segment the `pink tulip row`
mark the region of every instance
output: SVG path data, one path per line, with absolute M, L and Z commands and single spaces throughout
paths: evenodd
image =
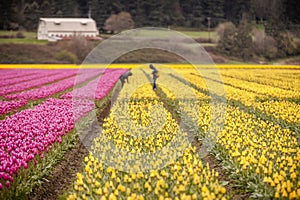
M 13 182 L 13 176 L 17 175 L 17 171 L 22 167 L 27 168 L 30 161 L 33 160 L 36 155 L 43 157 L 43 153 L 48 152 L 52 147 L 53 143 L 62 142 L 62 136 L 65 135 L 74 128 L 74 121 L 73 116 L 79 116 L 76 120 L 80 117 L 86 115 L 92 108 L 91 103 L 87 101 L 86 102 L 81 100 L 80 105 L 80 109 L 73 109 L 73 104 L 71 99 L 56 99 L 50 98 L 45 102 L 31 109 L 27 109 L 8 117 L 4 120 L 0 120 L 0 180 L 4 180 L 6 186 L 9 188 L 11 182 Z M 0 189 L 2 185 L 0 181 Z
M 80 84 L 98 75 L 103 71 L 101 70 L 94 70 L 89 73 L 79 74 L 76 78 L 75 76 L 56 82 L 52 84 L 43 86 L 35 89 L 29 90 L 22 92 L 5 96 L 5 98 L 10 99 L 20 99 L 33 100 L 45 98 L 55 94 L 59 92 L 63 91 L 72 87 L 76 84 Z
M 61 96 L 61 98 L 70 98 L 74 97 L 79 98 L 89 98 L 99 100 L 106 96 L 108 93 L 114 86 L 119 79 L 119 77 L 127 71 L 127 69 L 106 69 L 105 73 L 100 77 L 99 78 L 92 81 L 88 84 L 83 87 L 76 89 Z
M 34 160 L 36 155 L 42 156 L 51 149 L 54 143 L 61 143 L 63 134 L 65 135 L 74 128 L 74 123 L 93 109 L 95 105 L 93 100 L 72 98 L 60 99 L 50 98 L 43 103 L 31 109 L 27 109 L 13 115 L 9 116 L 4 120 L 0 120 L 0 187 L 0 191 L 4 185 L 1 184 L 5 182 L 5 187 L 9 188 L 20 168 L 27 168 L 30 161 Z M 82 72 L 79 76 L 70 78 L 33 90 L 23 92 L 17 97 L 25 99 L 31 97 L 39 98 L 48 96 L 52 93 L 56 93 L 77 84 L 85 81 L 104 71 L 97 69 Z M 98 84 L 96 88 L 95 97 L 99 99 L 103 98 L 113 87 L 121 75 L 127 71 L 127 69 L 107 69 L 100 78 L 90 82 L 88 85 L 94 84 Z M 87 87 L 81 87 L 86 91 Z M 17 102 L 25 101 L 26 100 L 21 100 Z
M 0 115 L 6 114 L 13 110 L 21 107 L 27 104 L 27 101 L 25 100 L 20 100 L 16 101 L 10 101 L 8 102 L 4 101 L 0 101 Z
M 7 86 L 5 85 L 10 85 L 14 84 L 21 83 L 32 80 L 34 80 L 38 81 L 38 79 L 43 79 L 48 76 L 52 76 L 61 72 L 58 70 L 40 70 L 38 71 L 34 71 L 37 73 L 29 74 L 23 73 L 22 76 L 20 76 L 13 78 L 8 79 L 2 78 L 2 81 L 0 83 L 0 87 Z
M 0 75 L 2 79 L 3 80 L 19 77 L 27 75 L 36 74 L 41 69 L 1 69 L 0 71 Z
M 63 79 L 71 76 L 75 76 L 77 72 L 77 68 L 76 70 L 72 69 L 69 69 L 65 70 L 61 70 L 59 74 L 51 76 L 47 76 L 41 79 L 28 81 L 26 82 L 21 82 L 17 84 L 13 85 L 10 85 L 5 87 L 1 87 L 0 90 L 0 96 L 2 95 L 6 95 L 15 92 L 24 91 L 24 90 L 39 86 L 46 84 Z
M 100 78 L 96 90 L 95 95 L 95 99 L 99 100 L 106 96 L 106 95 L 115 85 L 119 79 L 122 74 L 126 73 L 128 69 L 120 69 L 117 71 L 112 72 L 114 73 L 110 73 L 105 76 Z

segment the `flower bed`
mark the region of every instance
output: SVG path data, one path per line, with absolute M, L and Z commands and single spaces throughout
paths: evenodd
M 45 98 L 57 93 L 65 90 L 74 86 L 82 83 L 98 75 L 103 71 L 101 70 L 94 70 L 94 72 L 92 72 L 82 75 L 77 76 L 79 77 L 72 77 L 47 85 L 34 89 L 14 94 L 4 96 L 6 97 L 4 98 L 11 99 L 21 99 L 32 100 Z
M 36 81 L 39 79 L 43 79 L 47 76 L 51 76 L 60 73 L 60 71 L 58 70 L 32 70 L 32 74 L 30 73 L 18 73 L 23 76 L 19 76 L 15 78 L 6 78 L 6 76 L 4 76 L 4 77 L 0 84 L 0 87 L 21 83 L 23 83 L 27 81 L 35 80 Z
M 10 101 L 8 102 L 0 101 L 0 115 L 6 114 L 10 112 L 27 104 L 27 100 L 19 100 L 17 101 Z
M 73 76 L 74 76 L 77 74 L 77 70 L 73 70 L 73 69 L 71 70 L 62 70 L 59 74 L 52 76 L 48 76 L 42 79 L 29 81 L 25 82 L 22 82 L 14 85 L 10 85 L 5 87 L 1 87 L 0 90 L 0 96 L 10 94 L 10 93 L 24 91 L 24 90 L 39 86 L 51 83 L 59 80 Z
M 53 165 L 72 144 L 77 136 L 74 127 L 74 123 L 85 117 L 95 106 L 94 102 L 83 99 L 60 99 L 50 98 L 43 103 L 30 109 L 23 110 L 10 116 L 6 116 L 5 120 L 0 120 L 0 199 L 5 199 L 18 198 L 29 193 L 33 186 L 37 184 L 39 179 L 45 175 L 51 169 Z M 29 91 L 36 91 L 35 95 L 28 93 L 27 94 L 35 97 L 34 100 L 65 89 L 75 84 L 79 84 L 96 76 L 105 70 L 99 69 L 93 69 L 85 71 L 77 77 L 75 82 L 74 77 Z M 107 84 L 101 86 L 101 94 L 97 94 L 98 89 L 95 94 L 105 96 L 112 90 L 119 77 L 126 69 L 119 70 L 115 69 L 113 70 L 107 70 Z M 6 111 L 9 103 L 13 104 L 13 102 L 1 102 Z M 25 100 L 18 100 L 19 104 L 27 102 Z M 103 99 L 96 101 L 99 105 L 105 104 L 100 102 Z M 102 91 L 107 91 L 106 95 Z M 12 107 L 17 105 L 10 105 Z
M 93 98 L 97 100 L 101 99 L 112 89 L 119 79 L 119 77 L 127 71 L 127 69 L 106 69 L 104 74 L 102 75 L 98 78 L 90 82 L 86 85 L 83 87 L 75 89 L 72 91 L 62 95 L 61 98 L 74 98 L 72 97 L 79 98 Z M 91 92 L 95 93 L 93 94 L 89 93 Z M 94 89 L 96 91 L 91 91 Z

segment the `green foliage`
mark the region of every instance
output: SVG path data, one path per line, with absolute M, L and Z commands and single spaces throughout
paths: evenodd
M 0 10 L 1 14 L 0 21 L 0 29 L 4 29 L 5 30 L 10 28 L 10 24 L 13 20 L 15 14 L 13 10 L 13 0 L 5 0 L 0 2 Z
M 218 48 L 223 52 L 228 55 L 230 55 L 234 52 L 232 52 L 235 47 L 236 39 L 236 33 L 237 35 L 236 27 L 233 23 L 229 22 L 228 22 L 221 25 L 217 28 L 217 31 L 219 35 L 220 39 L 219 38 Z
M 25 35 L 21 32 L 17 32 L 16 35 L 17 38 L 25 38 Z
M 117 14 L 123 11 L 130 13 L 137 27 L 150 26 L 160 26 L 165 27 L 170 26 L 179 26 L 199 28 L 206 28 L 208 23 L 207 17 L 211 17 L 211 27 L 215 27 L 220 23 L 226 21 L 230 21 L 237 25 L 245 13 L 250 14 L 252 18 L 259 21 L 272 20 L 276 22 L 280 21 L 286 24 L 296 24 L 300 22 L 299 7 L 299 1 L 295 0 L 276 0 L 278 1 L 268 0 L 263 1 L 257 0 L 165 0 L 150 0 L 146 1 L 138 0 L 120 0 L 116 1 L 98 0 L 47 0 L 43 1 L 37 0 L 23 0 L 19 1 L 8 0 L 0 2 L 0 11 L 2 15 L 0 19 L 0 29 L 12 29 L 17 30 L 21 28 L 28 30 L 36 30 L 39 17 L 87 17 L 90 7 L 93 20 L 95 19 L 99 28 L 103 28 L 105 21 L 113 14 Z
M 202 10 L 201 3 L 200 1 L 190 0 L 179 0 L 179 4 L 180 3 L 183 16 L 185 18 L 185 22 L 183 24 L 184 26 L 191 27 L 198 27 L 198 29 L 201 25 L 202 19 Z
M 233 23 L 225 23 L 223 29 L 224 30 L 219 30 L 219 34 L 220 38 L 218 46 L 219 49 L 226 54 L 232 56 L 236 56 L 241 58 L 244 60 L 248 60 L 252 58 L 253 56 L 253 44 L 252 37 L 251 33 L 252 27 L 247 21 L 244 21 L 240 23 L 240 24 L 237 29 Z
M 66 50 L 63 50 L 59 51 L 56 55 L 56 59 L 69 63 L 77 63 L 78 60 L 76 55 L 71 52 L 70 52 Z
M 282 58 L 288 56 L 293 56 L 299 54 L 299 44 L 295 41 L 294 37 L 290 32 L 286 30 L 287 24 L 286 24 L 282 21 L 278 21 L 278 18 L 273 18 L 275 19 L 271 19 L 268 23 L 265 23 L 265 32 L 268 38 L 265 40 L 273 40 L 272 44 L 273 42 L 272 48 L 274 49 L 265 48 L 266 50 L 266 54 L 265 56 L 269 59 L 276 58 Z
M 265 34 L 264 30 L 255 29 L 253 30 L 254 42 L 254 53 L 256 53 L 256 54 L 264 57 L 267 59 L 272 59 L 276 57 L 277 53 L 276 40 L 275 42 L 274 38 Z
M 105 0 L 91 0 L 92 17 L 96 20 L 98 28 L 99 27 L 104 27 L 105 20 L 110 16 L 113 12 L 112 4 L 109 2 Z
M 280 57 L 291 56 L 296 55 L 297 51 L 297 43 L 294 41 L 292 36 L 288 33 L 281 33 L 274 39 L 277 41 L 278 57 Z
M 134 21 L 133 21 L 131 16 L 130 13 L 126 12 L 120 12 L 120 13 L 116 15 L 114 14 L 109 17 L 105 22 L 105 26 L 104 29 L 114 32 L 118 33 L 124 30 L 130 29 L 134 28 Z
M 25 18 L 24 26 L 29 30 L 33 30 L 37 29 L 38 22 L 40 17 L 42 13 L 42 12 L 39 5 L 35 0 L 33 3 L 27 5 L 25 9 L 24 13 L 26 17 Z
M 73 53 L 77 58 L 79 62 L 82 62 L 85 58 L 91 51 L 95 46 L 95 43 L 87 41 L 86 38 L 85 38 L 81 36 L 78 36 L 73 38 L 69 41 L 62 41 L 62 48 L 68 50 L 68 51 Z
M 251 0 L 225 0 L 224 7 L 225 16 L 226 20 L 228 20 L 234 23 L 234 24 L 238 24 L 239 22 L 242 18 L 244 13 L 249 13 L 251 6 Z
M 252 58 L 253 50 L 253 44 L 251 32 L 252 31 L 252 27 L 250 23 L 246 21 L 242 21 L 239 26 L 237 30 L 236 41 L 236 47 L 235 45 L 237 55 L 245 60 L 249 60 Z
M 208 22 L 207 17 L 210 17 L 211 19 L 211 27 L 215 27 L 221 22 L 223 18 L 224 20 L 224 5 L 225 1 L 223 0 L 212 0 L 208 1 L 204 1 L 202 2 L 203 6 L 202 5 L 203 11 L 203 13 L 205 17 L 205 24 L 209 23 Z
M 288 19 L 288 21 L 291 21 L 292 23 L 299 24 L 300 22 L 300 14 L 299 16 L 300 10 L 300 1 L 298 0 L 287 0 L 289 1 L 285 1 L 285 3 L 286 9 L 285 14 Z
M 253 29 L 253 27 L 250 23 L 245 20 L 243 20 L 237 28 L 231 23 L 226 23 L 221 25 L 216 29 L 219 35 L 220 39 L 218 43 L 218 48 L 221 52 L 231 56 L 242 58 L 244 60 L 251 60 L 254 56 L 267 59 L 281 58 L 289 56 L 294 56 L 299 54 L 299 45 L 290 32 L 279 30 L 279 25 L 275 26 L 265 26 L 268 27 L 264 30 Z

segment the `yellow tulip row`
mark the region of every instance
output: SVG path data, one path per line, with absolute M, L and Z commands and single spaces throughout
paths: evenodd
M 222 76 L 222 82 L 226 85 L 228 84 L 238 88 L 259 94 L 276 98 L 291 98 L 300 97 L 299 85 L 299 81 L 295 80 L 293 84 L 293 85 L 298 89 L 293 91 L 288 89 L 284 89 L 264 84 L 257 83 L 239 79 L 240 78 L 233 78 L 229 76 Z M 219 72 L 215 70 L 206 70 L 204 74 L 203 75 L 208 78 L 211 79 L 216 80 L 219 75 L 220 72 L 221 76 L 223 71 Z M 195 76 L 199 75 L 199 71 L 198 73 L 197 70 L 193 69 L 188 69 L 190 70 L 185 70 L 186 72 L 184 73 L 192 73 L 196 74 Z M 225 74 L 236 73 L 234 69 L 231 73 L 231 70 L 227 70 Z M 251 74 L 252 71 L 244 71 L 247 75 Z M 287 78 L 284 82 L 288 82 Z
M 200 129 L 203 137 L 205 132 L 207 132 L 209 128 L 209 124 L 208 119 L 205 113 L 207 107 L 211 107 L 206 103 L 210 101 L 211 97 L 206 94 L 200 92 L 195 89 L 187 82 L 182 82 L 181 79 L 183 80 L 187 73 L 188 75 L 190 69 L 175 69 L 177 70 L 166 68 L 160 69 L 159 87 L 166 95 L 170 100 L 178 100 L 178 106 L 177 110 L 181 112 L 181 116 L 189 119 L 182 119 L 182 123 L 186 123 L 188 120 L 192 120 L 194 122 L 192 124 L 197 126 L 196 128 Z M 197 81 L 193 83 L 197 85 L 197 86 L 202 87 L 207 91 L 207 87 L 205 82 L 202 78 Z M 201 119 L 208 123 L 202 125 L 198 127 L 198 123 Z M 195 128 L 194 126 L 190 128 Z M 196 132 L 194 129 L 194 133 Z
M 239 82 L 235 81 L 237 79 L 233 79 L 229 82 L 230 85 L 225 85 L 224 84 L 226 95 L 227 100 L 232 101 L 238 101 L 245 105 L 245 106 L 252 107 L 260 112 L 269 114 L 275 117 L 275 118 L 284 120 L 288 122 L 295 123 L 300 123 L 300 105 L 295 102 L 289 102 L 286 98 L 295 98 L 293 99 L 299 98 L 298 93 L 292 92 L 293 91 L 283 90 L 289 93 L 287 97 L 284 93 L 278 93 L 278 99 L 276 100 L 271 99 L 260 102 L 259 99 L 268 99 L 268 92 L 270 91 L 268 86 L 264 87 L 260 87 L 261 94 L 259 94 L 230 86 L 235 85 L 242 88 L 243 84 Z M 192 69 L 187 69 L 182 72 L 182 76 L 183 76 L 189 81 L 198 87 L 208 92 L 202 78 L 198 76 L 190 74 L 196 71 Z M 248 74 L 255 71 L 248 71 L 247 70 Z
M 298 170 L 300 165 L 300 149 L 297 140 L 296 133 L 274 124 L 270 121 L 265 121 L 258 119 L 255 115 L 246 113 L 239 110 L 239 108 L 228 107 L 226 121 L 224 128 L 219 137 L 218 142 L 224 147 L 231 157 L 238 163 L 236 167 L 237 169 L 236 173 L 239 173 L 240 170 L 245 171 L 246 176 L 256 176 L 258 180 L 267 183 L 276 190 L 276 194 L 269 192 L 272 197 L 290 197 L 291 200 L 296 197 L 300 198 L 300 182 L 298 179 L 300 175 Z M 271 178 L 274 181 L 267 181 Z M 275 179 L 280 175 L 280 179 Z M 263 187 L 259 189 L 263 192 Z
M 81 173 L 77 173 L 77 179 L 71 192 L 67 199 L 186 199 L 226 199 L 226 189 L 218 183 L 218 173 L 211 169 L 206 165 L 204 166 L 195 148 L 190 145 L 186 133 L 182 131 L 168 110 L 164 109 L 164 104 L 152 89 L 151 85 L 142 72 L 137 69 L 133 69 L 133 76 L 130 80 L 130 84 L 125 84 L 119 95 L 117 100 L 111 110 L 110 114 L 104 121 L 102 133 L 95 139 L 92 151 L 89 156 L 85 158 L 85 170 Z M 166 87 L 162 89 L 171 99 L 174 94 Z
M 225 199 L 226 189 L 219 184 L 217 178 L 219 173 L 210 169 L 208 165 L 204 166 L 195 151 L 195 148 L 188 148 L 184 151 L 183 156 L 176 161 L 159 170 L 153 170 L 142 172 L 130 173 L 124 172 L 113 167 L 108 167 L 92 155 L 85 158 L 85 171 L 82 173 L 77 173 L 77 179 L 72 192 L 68 197 L 68 199 L 171 199 L 184 199 L 188 200 L 195 199 Z
M 244 180 L 244 186 L 254 192 L 253 197 L 263 196 L 265 198 L 277 198 L 300 199 L 300 174 L 299 170 L 300 166 L 300 148 L 297 139 L 297 133 L 292 131 L 287 128 L 283 128 L 271 121 L 262 120 L 254 114 L 250 114 L 241 110 L 237 107 L 227 106 L 225 124 L 222 132 L 220 133 L 218 141 L 219 146 L 217 150 L 216 154 L 223 154 L 222 158 L 228 158 L 234 169 L 233 174 L 238 180 Z M 299 105 L 295 103 L 285 101 L 255 102 L 257 95 L 254 93 L 240 90 L 230 86 L 225 86 L 226 95 L 229 100 L 235 100 L 244 103 L 244 105 L 251 106 L 258 110 L 265 111 L 275 117 L 284 119 L 288 122 L 299 123 Z M 199 127 L 210 127 L 212 107 L 208 104 L 201 107 L 206 112 L 201 111 L 198 123 Z M 190 74 L 190 70 L 185 70 L 180 73 L 189 81 L 200 88 L 205 89 L 199 77 Z M 253 183 L 249 184 L 252 179 Z M 232 80 L 231 84 L 235 84 Z
M 255 109 L 257 109 L 263 112 L 268 113 L 273 116 L 277 119 L 282 119 L 290 123 L 296 123 L 299 127 L 300 121 L 300 105 L 296 103 L 283 100 L 284 101 L 274 101 L 258 102 L 254 104 Z
M 260 84 L 273 86 L 288 90 L 297 91 L 299 92 L 300 80 L 300 71 L 292 70 L 260 70 L 251 70 L 247 69 L 249 70 L 220 70 L 220 74 L 223 76 L 227 76 L 252 82 L 255 82 Z
M 254 92 L 256 93 L 265 95 L 270 96 L 276 98 L 295 98 L 295 97 L 299 98 L 300 96 L 300 91 L 294 91 L 283 89 L 276 87 L 265 85 L 253 82 L 249 82 L 241 80 L 235 78 L 225 77 L 223 75 L 223 80 L 225 84 L 233 84 L 245 90 Z

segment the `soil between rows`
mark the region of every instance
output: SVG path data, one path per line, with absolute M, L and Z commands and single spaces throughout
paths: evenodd
M 47 199 L 48 200 L 56 200 L 68 190 L 76 180 L 76 174 L 82 171 L 83 166 L 84 162 L 84 157 L 90 153 L 78 136 L 76 143 L 76 146 L 72 149 L 65 153 L 63 160 L 58 163 L 48 176 L 44 178 L 44 182 L 40 186 L 35 188 L 30 194 L 28 199 L 35 200 Z M 103 119 L 109 115 L 110 109 L 110 101 L 108 101 L 98 114 L 98 120 L 101 126 L 103 123 Z M 92 132 L 94 127 L 91 127 Z
M 82 143 L 78 137 L 76 146 L 65 154 L 63 159 L 54 169 L 49 176 L 44 179 L 46 181 L 42 185 L 34 189 L 32 193 L 30 194 L 29 199 L 36 200 L 43 199 L 56 200 L 76 179 L 76 173 L 82 168 L 84 157 L 88 155 L 88 151 Z

